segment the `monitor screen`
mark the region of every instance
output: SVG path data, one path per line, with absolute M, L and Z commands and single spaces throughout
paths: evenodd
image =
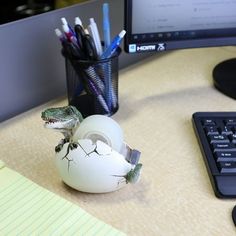
M 236 45 L 236 0 L 151 0 L 125 0 L 125 28 L 127 32 L 125 39 L 125 51 L 129 53 L 152 51 L 161 51 L 173 49 L 183 48 L 204 47 L 215 46 Z

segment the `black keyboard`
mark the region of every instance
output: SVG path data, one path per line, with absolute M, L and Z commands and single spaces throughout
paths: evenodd
M 193 114 L 193 124 L 196 135 L 198 139 L 199 143 L 204 159 L 211 182 L 216 196 L 220 198 L 236 198 L 236 112 L 198 112 Z

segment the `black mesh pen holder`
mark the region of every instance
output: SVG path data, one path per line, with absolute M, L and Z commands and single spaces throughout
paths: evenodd
M 81 112 L 84 117 L 95 114 L 100 114 L 104 115 L 111 116 L 117 111 L 119 107 L 118 98 L 118 83 L 119 61 L 118 59 L 121 52 L 121 48 L 117 48 L 117 49 L 113 56 L 107 59 L 95 60 L 94 61 L 88 60 L 83 60 L 73 59 L 62 52 L 63 56 L 65 57 L 66 69 L 67 91 L 68 101 L 69 105 L 73 105 Z

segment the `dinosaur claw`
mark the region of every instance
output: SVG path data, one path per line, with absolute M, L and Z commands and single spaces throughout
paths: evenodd
M 63 146 L 62 144 L 58 144 L 55 148 L 55 152 L 57 153 L 61 151 Z

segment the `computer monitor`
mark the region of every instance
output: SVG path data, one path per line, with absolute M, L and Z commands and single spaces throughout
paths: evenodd
M 220 0 L 218 1 L 210 0 L 146 0 L 125 0 L 125 24 L 126 34 L 124 46 L 126 52 L 131 53 L 153 52 L 177 49 L 193 48 L 217 46 L 229 46 L 236 45 L 236 0 Z M 236 99 L 236 59 L 231 59 L 218 64 L 213 71 L 213 78 L 214 84 L 219 90 L 227 95 Z

